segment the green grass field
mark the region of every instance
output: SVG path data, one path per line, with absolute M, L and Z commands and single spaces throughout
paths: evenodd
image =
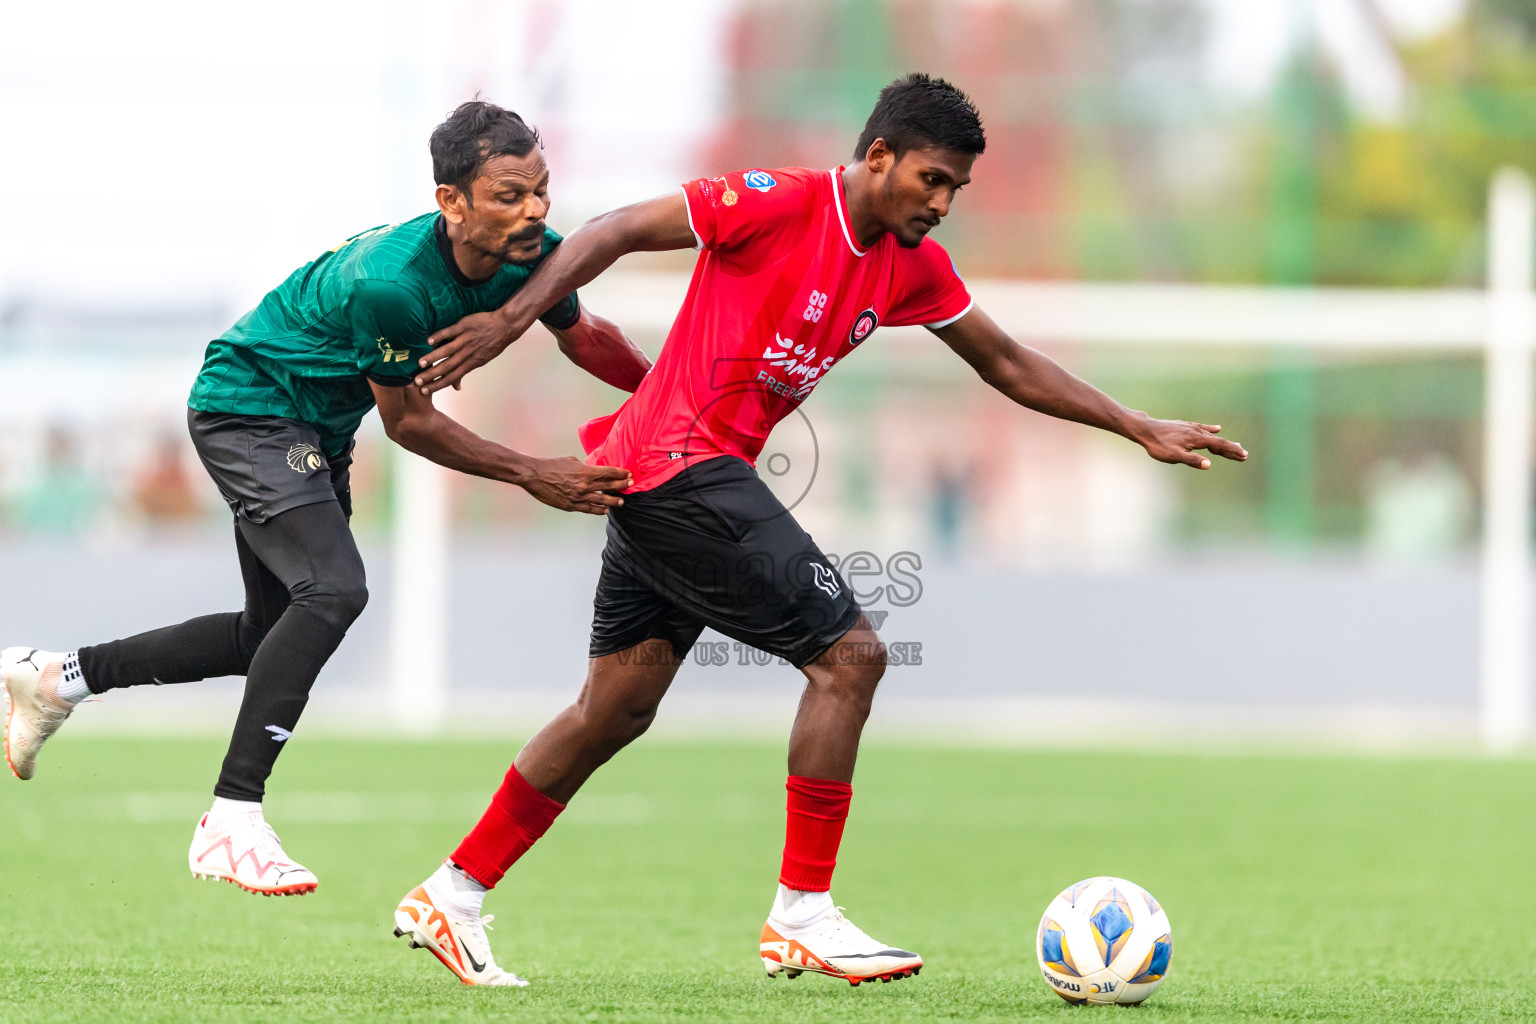
M 184 852 L 222 753 L 218 742 L 76 739 L 64 733 L 45 751 L 37 780 L 0 784 L 0 914 L 8 939 L 0 964 L 0 1020 L 156 1021 L 376 1020 L 711 1021 L 1079 1020 L 1099 1016 L 1153 1020 L 1536 1020 L 1536 765 L 1526 762 L 1102 754 L 869 747 L 863 757 L 834 895 L 871 934 L 922 952 L 928 965 L 918 979 L 856 988 L 821 977 L 768 980 L 756 959 L 757 933 L 772 895 L 781 840 L 782 750 L 774 746 L 642 742 L 608 766 L 488 902 L 498 959 L 534 983 L 523 991 L 462 988 L 432 957 L 391 937 L 393 904 L 444 857 L 484 804 L 515 745 L 296 741 L 279 766 L 267 812 L 289 849 L 322 879 L 315 896 L 270 900 L 188 877 Z M 1170 979 L 1139 1008 L 1072 1008 L 1045 989 L 1031 947 L 1040 912 L 1060 888 L 1091 874 L 1120 874 L 1148 887 L 1170 911 L 1176 944 Z

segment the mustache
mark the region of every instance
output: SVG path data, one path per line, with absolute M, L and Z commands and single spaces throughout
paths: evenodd
M 526 242 L 542 238 L 544 233 L 544 224 L 540 222 L 526 229 L 509 235 L 507 241 L 511 243 Z

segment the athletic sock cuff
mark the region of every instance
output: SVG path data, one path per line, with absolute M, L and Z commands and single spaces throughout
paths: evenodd
M 88 668 L 86 663 L 90 661 L 93 646 L 88 645 L 71 652 L 81 672 L 82 678 L 91 694 L 99 696 L 110 687 L 93 682 L 93 670 Z
M 530 837 L 535 840 L 543 836 L 566 806 L 541 793 L 524 778 L 514 765 L 510 767 L 493 801 L 507 812 Z
M 787 778 L 788 808 L 791 812 L 827 820 L 841 820 L 846 818 L 851 804 L 852 787 L 850 782 L 827 780 L 792 775 Z
M 494 888 L 508 870 L 551 826 L 565 806 L 538 791 L 512 766 L 509 770 L 482 818 L 451 855 L 451 862 L 487 889 Z
M 77 651 L 70 651 L 65 655 L 61 668 L 61 674 L 56 690 L 56 697 L 75 705 L 93 694 L 88 681 L 84 677 Z
M 842 834 L 851 802 L 852 786 L 847 782 L 792 776 L 787 779 L 787 813 L 786 839 L 779 882 L 788 888 L 801 891 L 822 892 L 829 890 Z

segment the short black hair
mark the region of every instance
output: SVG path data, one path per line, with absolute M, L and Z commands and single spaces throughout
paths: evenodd
M 979 113 L 971 100 L 962 90 L 943 79 L 913 72 L 883 88 L 856 145 L 854 159 L 862 160 L 875 140 L 882 137 L 898 159 L 907 151 L 913 149 L 936 148 L 977 155 L 984 152 L 986 141 Z
M 507 155 L 521 157 L 542 144 L 539 134 L 516 113 L 477 97 L 460 105 L 431 133 L 429 146 L 432 157 L 435 183 L 457 186 L 469 198 L 471 184 L 485 162 L 497 156 Z

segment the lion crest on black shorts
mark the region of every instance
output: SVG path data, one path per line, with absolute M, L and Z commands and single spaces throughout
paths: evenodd
M 320 469 L 324 463 L 322 457 L 317 447 L 300 441 L 289 448 L 286 454 L 287 463 L 295 472 L 306 473 Z

